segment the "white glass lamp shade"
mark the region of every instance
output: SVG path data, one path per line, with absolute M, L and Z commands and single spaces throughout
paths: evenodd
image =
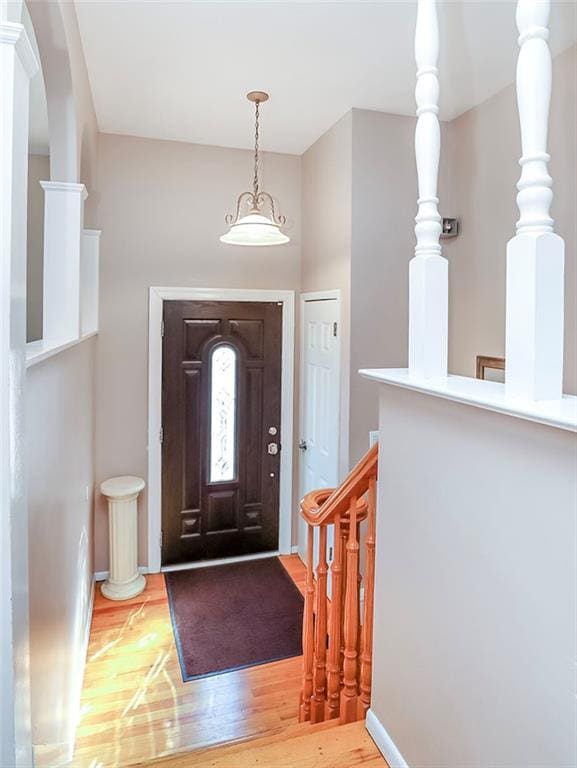
M 220 241 L 227 244 L 251 246 L 268 246 L 284 244 L 289 242 L 290 238 L 280 231 L 279 225 L 267 217 L 259 213 L 252 212 L 239 219 L 230 226 L 230 231 L 220 237 Z

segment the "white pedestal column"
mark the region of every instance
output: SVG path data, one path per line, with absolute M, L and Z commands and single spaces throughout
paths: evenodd
M 139 594 L 144 590 L 146 583 L 144 576 L 138 572 L 138 534 L 137 501 L 139 494 L 145 486 L 145 482 L 139 478 L 131 476 L 121 476 L 104 481 L 101 485 L 101 493 L 108 498 L 109 516 L 109 537 L 110 571 L 109 578 L 101 585 L 101 593 L 110 600 L 122 600 L 129 599 Z

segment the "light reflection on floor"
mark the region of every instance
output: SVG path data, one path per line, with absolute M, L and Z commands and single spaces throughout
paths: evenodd
M 111 766 L 125 766 L 182 750 L 235 740 L 281 729 L 296 723 L 301 671 L 301 659 L 293 659 L 183 683 L 173 636 L 163 575 L 155 574 L 147 577 L 147 587 L 143 595 L 123 603 L 108 601 L 97 592 L 95 605 L 73 765 L 79 768 L 107 768 Z M 299 587 L 304 583 L 304 568 L 296 556 L 282 558 Z

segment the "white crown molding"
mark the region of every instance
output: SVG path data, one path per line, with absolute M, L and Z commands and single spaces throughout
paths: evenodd
M 28 77 L 31 78 L 38 72 L 40 66 L 33 49 L 26 31 L 22 24 L 11 22 L 0 22 L 0 44 L 4 44 L 13 45 Z
M 80 183 L 53 181 L 40 181 L 41 187 L 46 191 L 55 191 L 76 193 L 82 195 L 82 199 L 85 200 L 88 195 L 85 185 Z

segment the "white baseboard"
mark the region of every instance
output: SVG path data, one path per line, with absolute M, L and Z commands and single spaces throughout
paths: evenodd
M 105 581 L 109 575 L 109 571 L 99 571 L 94 573 L 94 580 L 97 582 Z M 149 569 L 145 566 L 138 566 L 138 572 L 142 574 L 149 574 Z
M 33 745 L 32 749 L 35 768 L 54 768 L 54 766 L 63 766 L 71 762 L 73 758 L 74 746 L 74 742 L 65 742 L 56 744 L 47 744 Z
M 366 727 L 369 733 L 388 764 L 392 768 L 409 768 L 407 763 L 382 724 L 371 709 L 369 709 L 366 718 Z

